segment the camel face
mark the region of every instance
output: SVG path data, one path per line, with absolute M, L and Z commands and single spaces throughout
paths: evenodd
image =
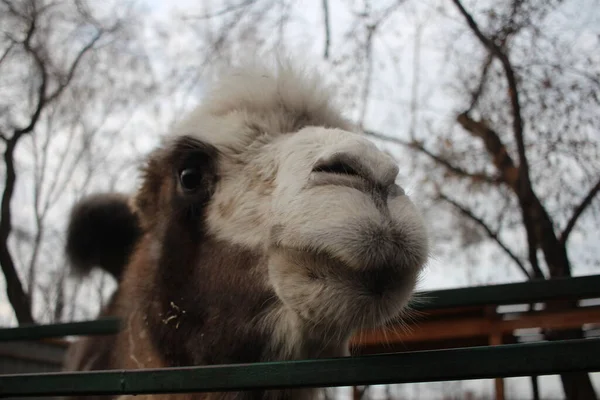
M 394 160 L 362 136 L 345 130 L 308 126 L 297 131 L 260 137 L 241 154 L 229 154 L 225 148 L 221 153 L 219 181 L 208 209 L 209 230 L 221 239 L 264 252 L 268 260 L 268 273 L 265 277 L 265 284 L 272 287 L 284 305 L 294 312 L 302 322 L 313 329 L 320 328 L 342 335 L 356 328 L 377 325 L 398 316 L 409 299 L 419 273 L 427 258 L 427 237 L 419 214 L 396 180 L 399 169 Z

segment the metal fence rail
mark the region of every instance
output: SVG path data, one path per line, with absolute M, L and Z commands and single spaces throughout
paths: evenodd
M 557 374 L 569 372 L 600 372 L 600 338 L 562 341 L 527 343 L 427 351 L 419 351 L 356 357 L 264 363 L 208 366 L 146 370 L 122 370 L 64 373 L 0 375 L 0 397 L 143 394 L 205 392 L 274 389 L 301 387 L 324 387 L 423 382 Z M 417 294 L 415 308 L 422 311 L 449 308 L 512 304 L 536 303 L 557 299 L 579 299 L 600 298 L 600 275 L 582 277 L 435 291 Z M 0 330 L 0 341 L 29 340 L 76 335 L 101 335 L 117 333 L 120 327 L 119 319 L 106 318 L 101 320 L 37 326 L 25 326 Z
M 507 304 L 535 303 L 555 299 L 573 299 L 600 298 L 600 275 L 593 275 L 571 278 L 564 278 L 548 280 L 537 280 L 517 283 L 432 291 L 426 292 L 419 292 L 415 295 L 416 301 L 412 308 L 422 311 L 445 308 L 475 306 L 493 304 L 501 305 Z M 118 333 L 120 325 L 119 320 L 115 318 L 104 318 L 99 320 L 56 324 L 23 326 L 14 328 L 0 329 L 0 341 L 19 340 L 29 340 L 76 335 L 102 335 Z
M 545 342 L 472 348 L 402 353 L 358 357 L 282 362 L 143 370 L 11 375 L 0 376 L 0 397 L 8 397 L 74 395 L 102 395 L 231 391 L 261 389 L 276 389 L 298 387 L 325 387 L 473 379 L 555 374 L 567 372 L 589 372 L 600 371 L 600 339 L 584 339 L 556 342 Z

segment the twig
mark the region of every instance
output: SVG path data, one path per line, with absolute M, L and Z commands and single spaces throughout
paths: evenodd
M 257 0 L 247 0 L 237 4 L 231 5 L 213 13 L 208 13 L 203 15 L 193 16 L 186 16 L 182 18 L 185 20 L 199 20 L 210 19 L 216 17 L 222 16 L 229 13 L 237 10 L 241 8 L 244 8 L 253 4 Z
M 442 200 L 448 203 L 458 210 L 462 214 L 476 223 L 485 230 L 489 237 L 496 242 L 509 257 L 513 260 L 529 280 L 532 276 L 521 261 L 508 247 L 499 237 L 497 233 L 492 230 L 481 218 L 477 216 L 460 204 L 442 193 L 439 193 L 438 197 Z
M 324 59 L 328 59 L 329 57 L 330 39 L 330 28 L 329 7 L 328 0 L 323 0 L 322 2 L 324 22 L 325 36 Z
M 573 214 L 567 224 L 560 236 L 561 243 L 565 244 L 576 223 L 579 218 L 583 213 L 587 207 L 591 204 L 594 198 L 600 190 L 600 178 L 596 183 L 590 190 L 587 195 L 583 198 L 581 202 L 574 210 Z
M 363 88 L 361 96 L 362 103 L 358 123 L 359 127 L 364 127 L 365 120 L 369 103 L 372 83 L 373 67 L 372 47 L 373 45 L 373 37 L 377 27 L 376 25 L 369 25 L 367 28 L 367 36 L 365 44 L 365 57 L 366 69 L 363 84 Z
M 488 73 L 493 60 L 493 57 L 489 54 L 483 65 L 482 71 L 477 88 L 475 90 L 472 94 L 471 101 L 467 112 L 471 111 L 476 105 L 483 92 Z
M 399 138 L 394 137 L 373 131 L 367 130 L 363 132 L 369 136 L 382 140 L 390 142 L 412 149 L 416 150 L 425 155 L 439 165 L 444 167 L 458 176 L 472 179 L 472 180 L 485 182 L 489 184 L 496 185 L 500 184 L 503 181 L 497 177 L 492 177 L 484 173 L 471 173 L 449 162 L 449 161 L 438 155 L 433 153 L 420 144 L 416 141 L 405 141 Z
M 420 23 L 416 25 L 415 32 L 415 36 L 413 46 L 413 71 L 410 108 L 411 116 L 409 127 L 409 133 L 411 140 L 415 141 L 416 133 L 416 127 L 418 120 L 418 111 L 420 75 L 420 56 L 422 32 L 422 24 Z
M 38 90 L 38 99 L 37 104 L 29 120 L 29 124 L 22 128 L 16 129 L 12 138 L 11 139 L 16 143 L 22 135 L 26 134 L 32 131 L 40 117 L 42 110 L 47 102 L 46 91 L 48 80 L 48 75 L 44 62 L 36 50 L 31 45 L 31 40 L 36 28 L 36 19 L 33 18 L 24 41 L 23 45 L 26 51 L 32 55 L 41 75 L 41 81 Z
M 0 58 L 0 65 L 4 61 L 12 49 L 15 44 L 16 43 L 12 42 L 11 43 L 6 49 Z
M 69 69 L 65 78 L 61 82 L 59 86 L 53 93 L 49 95 L 47 101 L 50 102 L 59 96 L 69 84 L 74 76 L 77 69 L 80 63 L 83 58 L 94 46 L 100 39 L 104 33 L 103 29 L 99 29 L 96 34 L 79 52 L 75 58 Z

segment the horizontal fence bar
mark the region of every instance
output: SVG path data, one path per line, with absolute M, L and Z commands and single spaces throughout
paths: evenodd
M 538 280 L 508 284 L 461 288 L 416 293 L 412 308 L 421 311 L 446 308 L 491 305 L 499 305 L 542 302 L 547 300 L 567 298 L 573 299 L 600 298 L 600 275 L 592 275 L 572 278 L 563 278 L 548 280 Z M 0 329 L 0 341 L 19 340 L 30 340 L 77 335 L 102 335 L 118 333 L 120 324 L 117 318 L 103 318 L 98 320 L 46 325 L 34 325 L 12 328 Z
M 34 340 L 48 338 L 64 337 L 74 335 L 88 336 L 93 335 L 108 335 L 117 333 L 120 329 L 120 319 L 112 317 L 108 317 L 90 321 L 84 321 L 42 325 L 26 325 L 18 327 L 0 329 L 0 341 Z
M 491 305 L 499 305 L 537 303 L 555 299 L 573 299 L 600 298 L 600 274 L 568 278 L 561 278 L 546 280 L 541 279 L 516 283 L 470 287 L 423 292 L 417 292 L 416 299 L 422 298 L 422 304 L 415 304 L 414 308 L 420 310 L 442 309 L 446 308 Z
M 600 339 L 581 339 L 575 340 L 427 351 L 329 359 L 177 368 L 146 370 L 124 370 L 89 372 L 8 375 L 0 376 L 0 397 L 142 394 L 208 392 L 307 387 L 325 387 L 475 379 L 556 374 L 567 372 L 600 372 Z

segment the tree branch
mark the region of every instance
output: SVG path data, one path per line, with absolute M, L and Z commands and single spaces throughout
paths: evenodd
M 4 61 L 12 49 L 15 44 L 16 43 L 12 42 L 11 43 L 0 57 L 0 65 Z
M 3 3 L 7 6 L 9 10 L 12 14 L 17 16 L 23 19 L 26 19 L 27 17 L 27 16 L 17 10 L 13 4 L 7 0 L 2 0 Z
M 328 0 L 322 0 L 322 4 L 324 20 L 325 37 L 324 58 L 326 61 L 329 57 L 330 39 L 330 26 L 329 9 L 329 5 Z
M 84 56 L 88 53 L 102 36 L 104 31 L 99 29 L 96 34 L 77 54 L 65 76 L 61 79 L 57 88 L 50 94 L 46 96 L 46 91 L 48 80 L 48 75 L 44 61 L 38 52 L 31 46 L 30 42 L 35 24 L 33 20 L 30 31 L 24 43 L 25 50 L 32 55 L 41 75 L 41 82 L 38 91 L 38 102 L 27 126 L 15 130 L 13 138 L 17 138 L 32 131 L 37 123 L 43 109 L 47 104 L 52 102 L 59 97 L 72 80 L 79 65 Z
M 491 156 L 494 164 L 503 180 L 506 183 L 519 195 L 520 189 L 518 184 L 519 180 L 519 170 L 508 153 L 506 146 L 502 142 L 498 134 L 484 123 L 473 119 L 466 113 L 462 113 L 457 117 L 457 121 L 463 128 L 474 136 L 478 137 L 483 141 L 487 151 Z
M 361 95 L 361 105 L 360 114 L 358 118 L 358 124 L 361 128 L 364 127 L 364 123 L 366 116 L 371 92 L 373 71 L 373 59 L 372 55 L 373 43 L 373 37 L 377 27 L 376 25 L 369 25 L 366 27 L 367 31 L 367 37 L 365 42 L 364 55 L 364 61 L 366 64 L 366 69 L 363 82 L 363 89 Z
M 38 53 L 31 45 L 31 41 L 36 28 L 36 19 L 33 15 L 32 20 L 25 39 L 23 45 L 26 51 L 31 54 L 39 70 L 41 77 L 40 84 L 38 90 L 38 99 L 37 104 L 29 120 L 29 124 L 22 128 L 16 129 L 11 140 L 15 140 L 15 144 L 22 135 L 26 134 L 32 131 L 40 117 L 42 110 L 46 103 L 46 91 L 48 80 L 48 75 L 44 62 Z
M 573 214 L 567 224 L 560 236 L 561 243 L 565 244 L 576 223 L 579 218 L 583 213 L 587 207 L 591 204 L 594 198 L 600 190 L 600 178 L 596 183 L 590 190 L 577 207 L 575 207 Z
M 416 150 L 425 155 L 437 164 L 444 167 L 449 171 L 460 177 L 468 178 L 474 181 L 485 182 L 489 184 L 496 185 L 500 184 L 502 180 L 496 177 L 492 177 L 484 173 L 472 173 L 449 162 L 449 161 L 438 155 L 433 153 L 420 144 L 416 141 L 405 141 L 401 139 L 383 134 L 372 131 L 365 130 L 364 133 L 369 136 L 382 140 L 390 142 L 412 149 Z
M 101 29 L 99 29 L 96 34 L 78 53 L 70 67 L 65 77 L 61 81 L 58 88 L 52 93 L 47 97 L 47 102 L 51 102 L 59 96 L 69 84 L 74 76 L 77 69 L 80 63 L 83 58 L 94 46 L 102 36 L 105 32 Z
M 543 248 L 545 255 L 551 246 L 547 245 L 554 235 L 550 218 L 543 206 L 533 191 L 530 184 L 523 186 L 520 168 L 516 167 L 505 146 L 498 134 L 484 123 L 470 118 L 466 112 L 457 116 L 457 121 L 471 134 L 482 139 L 488 152 L 492 156 L 494 164 L 500 173 L 502 180 L 508 184 L 516 194 L 520 204 L 523 221 L 527 236 L 529 260 L 535 278 L 543 278 L 544 274 L 540 268 L 537 257 L 537 251 L 539 247 Z
M 14 162 L 14 152 L 17 141 L 13 136 L 6 144 L 6 148 L 4 153 L 5 171 L 6 175 L 5 180 L 5 188 L 2 195 L 0 214 L 0 265 L 5 276 L 7 296 L 15 312 L 17 319 L 20 324 L 32 323 L 33 319 L 29 300 L 22 285 L 12 256 L 8 248 L 8 239 L 12 229 L 12 223 L 11 202 L 16 180 L 16 174 Z
M 216 17 L 222 16 L 239 9 L 244 8 L 251 5 L 257 1 L 255 0 L 246 0 L 238 4 L 233 4 L 213 13 L 209 13 L 201 15 L 195 16 L 188 16 L 182 17 L 186 20 L 192 20 L 190 19 L 199 20 L 210 19 Z
M 421 43 L 423 28 L 422 23 L 417 23 L 415 30 L 415 36 L 413 46 L 413 67 L 412 65 L 413 72 L 411 93 L 410 110 L 411 116 L 409 126 L 409 137 L 414 141 L 416 137 L 416 127 L 418 120 L 418 109 L 419 95 L 420 77 L 421 47 Z
M 442 193 L 439 193 L 438 197 L 442 200 L 453 206 L 455 208 L 463 215 L 474 222 L 482 228 L 483 228 L 490 238 L 495 241 L 504 252 L 513 260 L 529 280 L 533 277 L 521 261 L 508 247 L 499 237 L 497 233 L 492 230 L 481 218 L 476 216 L 469 210 L 452 199 Z
M 485 48 L 494 56 L 499 59 L 503 67 L 507 81 L 513 117 L 513 132 L 517 144 L 519 159 L 519 174 L 520 178 L 521 192 L 531 189 L 529 173 L 529 169 L 524 140 L 523 125 L 517 80 L 511 63 L 507 55 L 502 48 L 497 45 L 491 40 L 484 35 L 476 22 L 471 15 L 465 9 L 460 0 L 452 0 L 467 22 L 468 26 Z
M 488 56 L 483 64 L 482 72 L 479 81 L 477 88 L 472 92 L 471 101 L 467 113 L 473 109 L 476 105 L 483 92 L 485 85 L 486 80 L 488 75 L 489 69 L 492 64 L 493 59 L 492 55 L 488 55 Z

